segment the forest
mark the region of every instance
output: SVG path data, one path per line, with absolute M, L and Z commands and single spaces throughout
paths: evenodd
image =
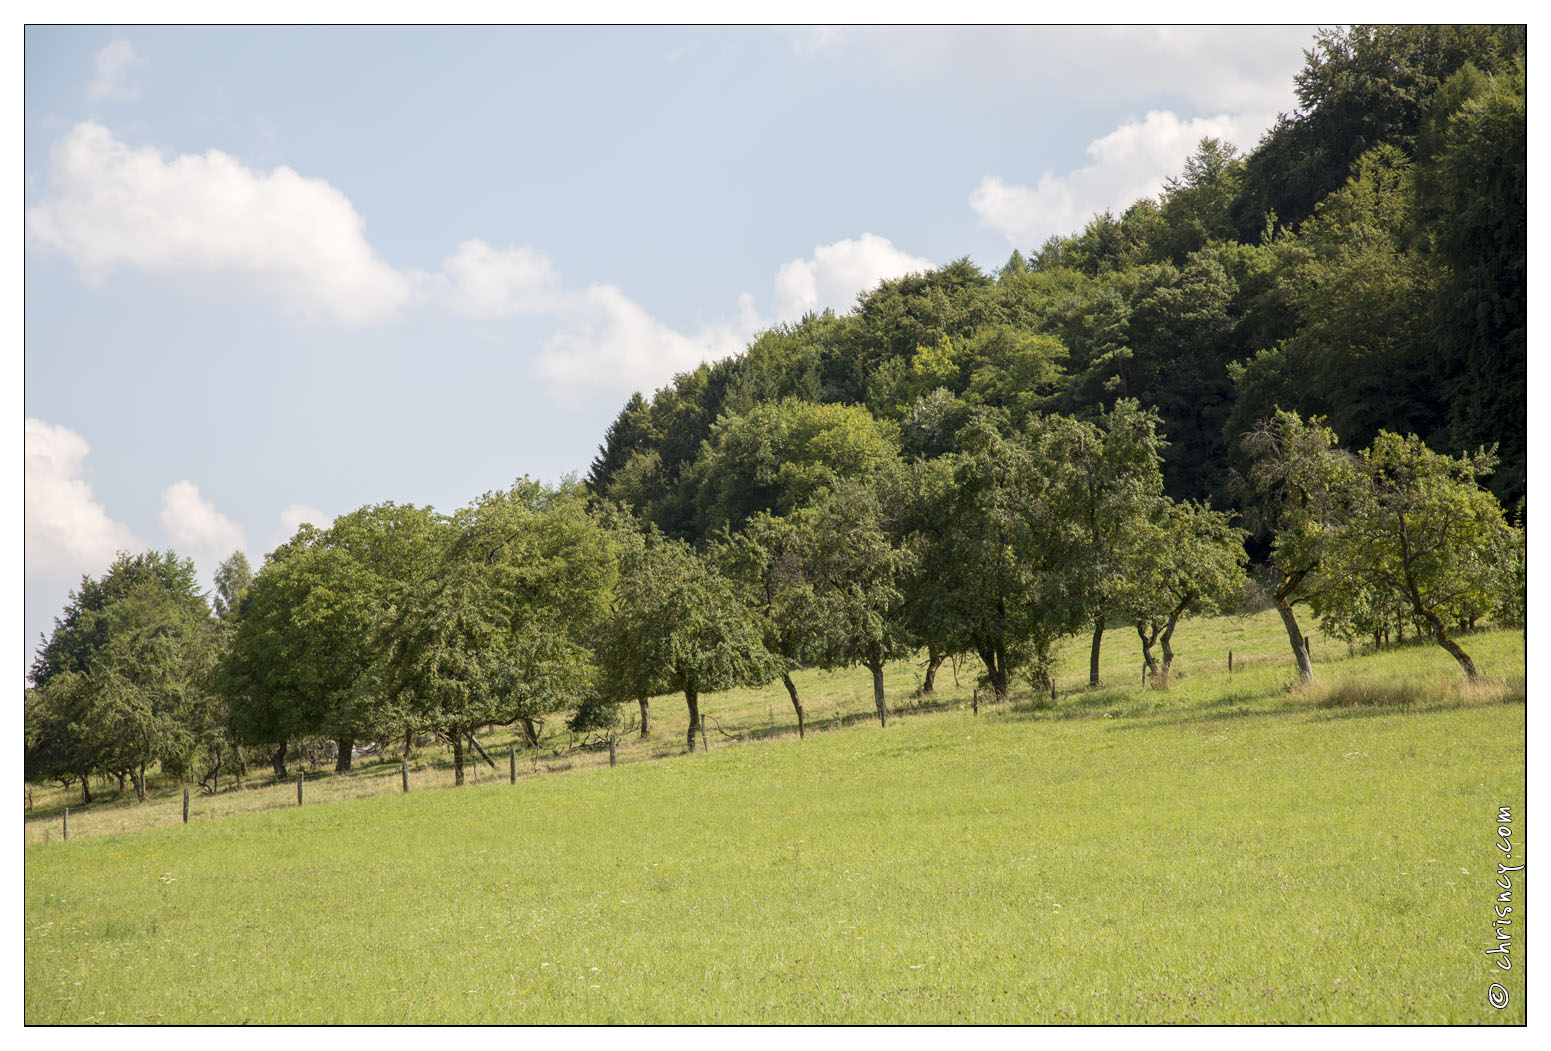
M 621 407 L 585 477 L 548 485 L 523 478 L 456 511 L 378 503 L 301 530 L 254 570 L 240 551 L 222 564 L 206 597 L 192 563 L 171 552 L 123 553 L 101 577 L 84 577 L 33 661 L 25 703 L 26 779 L 76 785 L 89 802 L 93 776 L 144 799 L 148 772 L 200 785 L 259 769 L 281 777 L 306 742 L 328 742 L 342 771 L 358 745 L 438 737 L 452 750 L 458 784 L 486 726 L 518 726 L 536 744 L 548 719 L 582 733 L 617 726 L 626 710 L 651 734 L 654 698 L 684 699 L 692 751 L 702 694 L 783 681 L 799 733 L 805 713 L 793 669 L 868 668 L 879 723 L 889 724 L 884 662 L 921 654 L 927 691 L 948 657 L 974 661 L 989 704 L 1049 693 L 1052 646 L 1071 636 L 1087 640 L 1095 685 L 1102 645 L 1134 645 L 1158 688 L 1168 688 L 1180 619 L 1220 611 L 1274 607 L 1287 630 L 1289 674 L 1309 681 L 1308 631 L 1379 649 L 1412 635 L 1443 648 L 1471 680 L 1470 632 L 1479 623 L 1524 624 L 1526 489 L 1526 30 L 1522 27 L 1367 26 L 1321 32 L 1296 79 L 1298 103 L 1249 152 L 1206 138 L 1162 192 L 983 270 L 966 258 L 872 288 L 843 316 L 828 311 L 762 332 L 742 354 L 697 368 Z

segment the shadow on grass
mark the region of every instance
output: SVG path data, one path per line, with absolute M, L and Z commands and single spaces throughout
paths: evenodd
M 1015 702 L 999 709 L 988 708 L 1005 718 L 1034 723 L 1086 719 L 1111 721 L 1110 730 L 1131 731 L 1157 727 L 1215 723 L 1259 716 L 1284 716 L 1312 713 L 1308 705 L 1292 706 L 1261 691 L 1232 692 L 1205 701 L 1152 688 L 1140 697 L 1133 691 L 1102 686 L 1082 689 L 1062 697 L 1053 706 L 1048 700 Z
M 877 721 L 877 710 L 863 710 L 822 718 L 806 719 L 806 730 L 811 733 L 826 732 Z M 794 714 L 793 721 L 786 724 L 748 728 L 736 731 L 720 731 L 721 739 L 731 741 L 743 740 L 754 741 L 799 735 Z M 901 706 L 888 705 L 889 721 L 927 714 L 940 713 L 962 706 L 960 702 L 945 700 L 917 700 Z

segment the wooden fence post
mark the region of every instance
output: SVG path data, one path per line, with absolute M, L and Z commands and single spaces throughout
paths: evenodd
M 705 720 L 705 716 L 702 712 L 699 719 L 699 726 L 701 737 L 703 750 L 709 752 L 709 741 L 706 733 Z
M 1233 670 L 1233 653 L 1230 649 L 1228 652 L 1228 671 L 1231 676 Z
M 609 762 L 611 767 L 617 765 L 616 752 L 616 735 L 611 731 L 608 736 Z
M 407 757 L 401 760 L 401 778 L 402 792 L 407 793 L 409 789 L 407 762 Z
M 68 841 L 68 807 L 66 806 L 63 811 L 62 826 L 63 839 Z
M 1057 694 L 1056 687 L 1053 675 L 1051 675 L 1049 679 L 1050 687 L 1050 695 L 1051 703 L 1055 704 L 1057 700 Z
M 190 792 L 186 786 L 183 792 L 183 803 L 182 818 L 185 825 L 189 823 Z
M 510 753 L 509 757 L 510 767 L 509 773 L 510 783 L 514 785 L 516 780 L 516 764 L 515 745 L 510 745 Z
M 296 785 L 297 791 L 297 806 L 303 805 L 303 774 L 299 772 L 297 776 L 297 781 Z

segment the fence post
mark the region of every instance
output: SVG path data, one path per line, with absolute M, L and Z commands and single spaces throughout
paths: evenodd
M 68 805 L 63 809 L 62 827 L 63 839 L 68 841 Z
M 509 774 L 510 783 L 514 785 L 516 780 L 516 763 L 515 744 L 510 746 L 509 760 L 510 766 Z
M 608 738 L 609 758 L 610 767 L 617 765 L 616 752 L 616 735 L 611 731 Z
M 699 719 L 699 725 L 702 742 L 702 747 L 704 751 L 709 751 L 709 741 L 706 733 L 705 720 L 705 716 L 702 712 Z
M 401 776 L 402 792 L 407 793 L 409 789 L 407 762 L 407 757 L 401 760 Z
M 1055 704 L 1057 700 L 1057 694 L 1056 687 L 1053 675 L 1051 675 L 1049 679 L 1050 685 L 1050 693 L 1051 703 Z
M 297 806 L 303 805 L 303 774 L 299 772 L 297 776 L 297 781 L 296 785 L 297 791 Z
M 1228 650 L 1228 671 L 1231 676 L 1233 670 L 1233 654 L 1232 650 Z
M 190 792 L 186 786 L 183 792 L 183 805 L 182 816 L 184 825 L 188 824 L 189 820 Z

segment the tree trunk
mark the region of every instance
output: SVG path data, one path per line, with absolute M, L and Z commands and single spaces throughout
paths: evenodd
M 285 762 L 287 749 L 287 742 L 281 741 L 278 747 L 271 757 L 271 763 L 277 779 L 284 780 L 289 779 Z
M 1162 659 L 1160 685 L 1165 690 L 1169 688 L 1172 663 L 1174 658 L 1174 652 L 1171 646 L 1171 639 L 1179 615 L 1176 611 L 1169 619 L 1160 639 L 1162 651 Z
M 1090 653 L 1089 686 L 1100 686 L 1100 673 L 1099 669 L 1101 641 L 1105 626 L 1105 615 L 1101 612 L 1095 619 Z
M 122 771 L 116 771 L 114 775 L 117 779 L 118 783 L 118 788 L 121 797 L 126 794 L 126 773 Z
M 461 733 L 455 732 L 450 734 L 455 766 L 455 786 L 461 786 L 465 783 L 464 756 L 463 742 Z
M 1291 589 L 1279 589 L 1274 595 L 1274 602 L 1290 640 L 1301 679 L 1306 684 L 1314 682 L 1314 674 L 1305 639 L 1298 627 L 1293 609 L 1285 596 Z
M 467 734 L 469 743 L 476 753 L 490 766 L 492 770 L 496 769 L 496 765 L 477 740 L 473 732 Z
M 350 772 L 352 765 L 354 743 L 352 739 L 344 738 L 337 738 L 336 743 L 337 753 L 335 773 Z
M 921 693 L 925 695 L 932 694 L 934 690 L 935 676 L 940 666 L 946 658 L 945 654 L 937 652 L 934 647 L 928 647 L 928 661 Z
M 529 747 L 538 747 L 539 743 L 539 734 L 536 726 L 531 718 L 524 717 L 520 720 L 522 724 L 526 741 Z
M 643 739 L 649 736 L 649 699 L 644 698 L 638 698 L 638 702 L 641 718 L 640 735 Z
M 134 787 L 137 803 L 144 803 L 146 795 L 144 764 L 140 764 L 137 771 L 135 767 L 130 767 L 130 776 Z
M 81 779 L 82 791 L 82 805 L 89 805 L 92 801 L 89 786 L 89 775 L 83 775 Z
M 1136 627 L 1141 644 L 1144 663 L 1149 675 L 1155 677 L 1159 674 L 1155 659 L 1152 654 L 1152 647 L 1157 639 L 1159 632 L 1155 622 L 1151 624 L 1151 635 L 1149 635 L 1143 621 L 1137 621 Z
M 992 688 L 995 701 L 999 703 L 1007 701 L 1007 679 L 1004 653 L 995 647 L 979 648 L 979 654 L 987 670 L 987 682 Z
M 689 753 L 693 753 L 695 749 L 695 740 L 699 727 L 698 691 L 688 686 L 685 690 L 685 696 L 688 708 L 689 719 L 687 740 Z
M 1423 611 L 1431 624 L 1436 640 L 1460 665 L 1464 671 L 1468 681 L 1475 682 L 1478 678 L 1478 673 L 1473 661 L 1465 651 L 1449 637 L 1443 622 L 1436 614 L 1430 611 Z
M 883 681 L 883 662 L 880 654 L 875 653 L 869 657 L 867 664 L 872 674 L 873 690 L 876 709 L 882 727 L 887 727 L 887 710 L 885 700 Z
M 783 672 L 782 679 L 791 699 L 798 722 L 800 740 L 805 737 L 804 722 L 804 710 L 799 698 L 797 689 L 788 672 Z
M 218 772 L 223 764 L 223 756 L 218 748 L 214 751 L 215 765 L 201 777 L 199 783 L 202 788 L 209 788 L 214 792 L 219 792 Z

